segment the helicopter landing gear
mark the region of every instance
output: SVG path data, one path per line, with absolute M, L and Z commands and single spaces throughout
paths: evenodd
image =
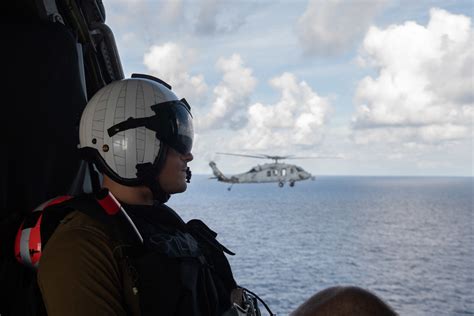
M 294 187 L 295 183 L 294 181 L 290 181 L 289 185 L 290 187 Z
M 279 187 L 283 187 L 284 185 L 284 184 L 281 180 L 278 184 Z

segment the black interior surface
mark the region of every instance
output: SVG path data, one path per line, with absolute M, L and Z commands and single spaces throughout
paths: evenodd
M 58 23 L 37 22 L 29 24 L 9 24 L 2 37 L 8 44 L 6 63 L 6 92 L 10 96 L 8 103 L 3 106 L 5 110 L 2 115 L 2 128 L 6 128 L 3 149 L 2 160 L 1 195 L 0 205 L 3 216 L 13 211 L 26 212 L 31 210 L 39 204 L 53 197 L 67 192 L 78 167 L 78 160 L 76 152 L 78 141 L 78 124 L 82 110 L 87 102 L 80 77 L 75 35 L 65 26 Z
M 5 2 L 0 33 L 2 41 L 2 91 L 0 122 L 1 133 L 0 164 L 0 312 L 1 316 L 14 315 L 44 315 L 42 304 L 38 296 L 34 272 L 17 263 L 13 254 L 14 238 L 22 220 L 22 215 L 30 212 L 42 203 L 54 197 L 68 193 L 79 168 L 79 157 L 77 152 L 79 123 L 81 114 L 89 98 L 99 89 L 111 81 L 122 79 L 123 73 L 112 33 L 105 24 L 105 14 L 101 0 L 17 0 Z
M 25 213 L 51 198 L 68 192 L 79 166 L 77 150 L 80 115 L 88 100 L 95 92 L 108 83 L 123 78 L 123 72 L 112 32 L 105 23 L 105 10 L 101 0 L 18 0 L 7 2 L 1 30 L 2 46 L 2 81 L 3 111 L 0 117 L 0 123 L 3 133 L 0 158 L 0 222 L 14 212 Z

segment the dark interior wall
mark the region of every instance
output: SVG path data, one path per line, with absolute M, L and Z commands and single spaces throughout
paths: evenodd
M 78 141 L 78 124 L 82 110 L 86 104 L 86 98 L 81 83 L 75 36 L 68 28 L 60 24 L 43 22 L 38 18 L 34 0 L 15 0 L 7 3 L 14 8 L 4 11 L 10 15 L 2 21 L 0 34 L 2 42 L 0 72 L 2 77 L 0 106 L 2 110 L 0 114 L 0 299 L 0 315 L 42 315 L 39 301 L 33 299 L 34 295 L 28 295 L 32 289 L 30 285 L 35 284 L 33 272 L 17 264 L 13 256 L 13 240 L 19 225 L 18 218 L 9 215 L 28 212 L 41 203 L 53 197 L 67 192 L 75 175 L 79 162 L 76 152 Z
M 67 192 L 78 167 L 79 161 L 76 152 L 78 141 L 78 125 L 81 113 L 86 104 L 86 99 L 81 85 L 75 37 L 67 28 L 60 24 L 39 22 L 2 25 L 3 75 L 3 88 L 4 100 L 2 104 L 1 127 L 4 131 L 2 139 L 0 190 L 0 220 L 13 211 L 26 212 L 50 198 Z

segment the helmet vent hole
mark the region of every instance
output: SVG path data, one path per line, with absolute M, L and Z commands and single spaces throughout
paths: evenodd
M 106 144 L 105 143 L 102 147 L 102 149 L 104 152 L 108 152 L 109 150 L 109 146 Z

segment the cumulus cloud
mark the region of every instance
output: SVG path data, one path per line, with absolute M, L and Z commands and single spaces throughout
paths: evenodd
M 354 136 L 357 143 L 388 142 L 438 143 L 471 137 L 474 114 L 473 68 L 474 64 L 474 35 L 470 18 L 460 15 L 455 15 L 440 9 L 431 9 L 429 22 L 426 27 L 413 22 L 407 22 L 402 25 L 392 25 L 385 29 L 371 27 L 364 40 L 361 50 L 360 60 L 362 64 L 374 67 L 378 70 L 378 78 L 366 77 L 359 82 L 355 95 L 356 113 L 353 118 Z
M 181 18 L 183 18 L 184 14 L 183 0 L 177 0 L 156 2 L 152 2 L 145 0 L 116 0 L 108 4 L 107 12 L 111 11 L 111 17 L 114 19 L 118 18 L 124 22 L 133 22 L 134 24 L 146 22 L 152 22 L 158 20 L 163 24 L 164 23 L 180 22 Z M 140 19 L 135 19 L 136 15 L 140 16 Z M 129 28 L 133 26 L 133 24 L 127 24 Z
M 323 129 L 328 117 L 331 108 L 328 100 L 319 96 L 311 88 L 305 81 L 298 82 L 295 76 L 290 73 L 285 73 L 270 80 L 270 85 L 275 89 L 281 92 L 279 101 L 274 104 L 268 104 L 256 103 L 250 106 L 247 111 L 248 119 L 248 123 L 229 144 L 233 148 L 241 148 L 247 150 L 264 150 L 271 149 L 272 151 L 294 145 L 302 147 L 314 146 L 321 142 L 323 135 Z
M 371 23 L 374 17 L 380 10 L 386 1 L 382 0 L 353 1 L 333 0 L 310 0 L 306 10 L 298 21 L 296 28 L 297 35 L 304 50 L 307 55 L 316 55 L 325 56 L 343 53 L 352 48 L 357 40 L 362 37 Z
M 196 26 L 196 31 L 199 33 L 215 33 L 217 29 L 217 21 L 216 21 L 220 3 L 216 0 L 203 0 L 200 8 L 197 19 Z
M 193 60 L 193 52 L 187 48 L 182 47 L 175 43 L 169 42 L 159 46 L 155 45 L 151 46 L 148 52 L 144 56 L 144 64 L 152 74 L 165 81 L 170 83 L 173 87 L 173 89 L 179 96 L 183 96 L 192 103 L 197 102 L 199 98 L 207 91 L 207 85 L 202 75 L 191 76 L 188 72 Z
M 146 1 L 144 0 L 116 0 L 115 3 L 121 5 L 123 5 L 129 7 L 134 7 L 138 5 L 145 5 L 146 3 Z
M 166 39 L 172 39 L 177 38 L 176 34 L 188 26 L 184 17 L 185 9 L 184 11 L 183 0 L 163 1 L 133 0 L 118 0 L 105 3 L 107 14 L 107 19 L 106 23 L 112 28 L 122 60 L 124 67 L 127 68 L 127 61 L 136 65 L 139 58 L 143 56 L 143 52 L 148 50 L 153 43 L 162 42 L 166 42 Z
M 181 23 L 184 17 L 184 10 L 183 1 L 181 0 L 174 0 L 172 1 L 165 1 L 160 5 L 162 5 L 160 14 L 161 20 L 162 20 L 166 23 L 174 23 L 178 24 Z
M 239 28 L 245 23 L 247 15 L 248 15 L 247 8 L 252 3 L 238 2 L 230 2 L 215 0 L 202 0 L 200 2 L 195 24 L 195 33 L 202 35 L 213 35 L 217 33 L 224 33 L 236 31 Z
M 242 58 L 238 54 L 234 54 L 228 58 L 220 58 L 216 64 L 217 69 L 223 74 L 222 80 L 213 90 L 214 96 L 214 100 L 207 115 L 198 121 L 198 126 L 202 129 L 223 127 L 240 128 L 246 123 L 244 113 L 249 103 L 250 95 L 254 91 L 257 81 L 252 74 L 252 70 L 244 66 Z

